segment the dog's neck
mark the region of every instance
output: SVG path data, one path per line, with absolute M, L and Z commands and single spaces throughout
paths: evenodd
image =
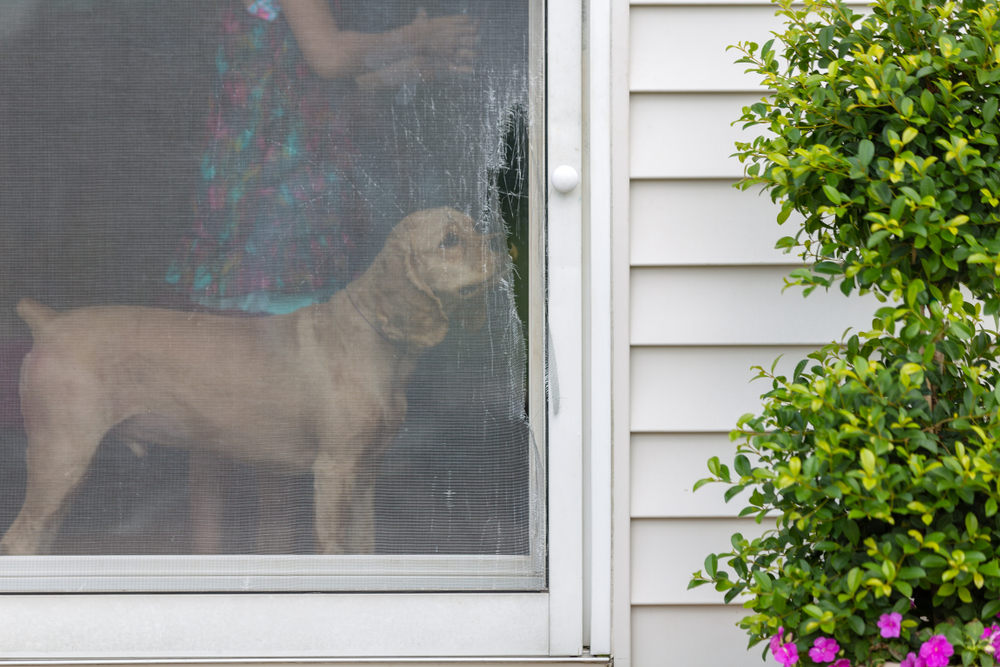
M 373 314 L 366 314 L 358 304 L 358 295 L 351 293 L 356 290 L 344 289 L 344 295 L 353 307 L 355 311 L 366 324 L 385 342 L 394 347 L 401 347 L 400 342 L 392 340 L 373 320 Z
M 448 318 L 439 299 L 424 285 L 415 281 L 404 261 L 398 259 L 400 252 L 388 259 L 384 251 L 365 272 L 342 291 L 359 317 L 385 341 L 410 354 L 417 354 L 440 343 L 448 331 Z

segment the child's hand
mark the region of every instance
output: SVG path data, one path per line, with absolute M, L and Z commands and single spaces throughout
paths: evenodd
M 465 15 L 459 14 L 430 18 L 424 9 L 420 7 L 413 22 L 406 28 L 412 47 L 417 53 L 445 63 L 449 63 L 451 67 L 470 70 L 477 56 L 479 20 Z
M 356 78 L 357 83 L 361 89 L 373 92 L 396 89 L 402 86 L 417 83 L 440 83 L 468 76 L 475 71 L 471 62 L 452 62 L 443 59 L 420 55 L 402 59 L 375 71 L 367 73 Z

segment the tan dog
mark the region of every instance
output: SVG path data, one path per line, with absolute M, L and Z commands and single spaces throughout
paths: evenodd
M 416 212 L 397 224 L 370 269 L 327 302 L 281 316 L 237 318 L 131 306 L 87 307 L 60 313 L 27 299 L 18 304 L 18 313 L 31 327 L 35 344 L 22 365 L 20 393 L 28 438 L 26 495 L 22 509 L 0 543 L 0 553 L 44 554 L 50 547 L 68 496 L 83 478 L 104 435 L 116 425 L 129 441 L 209 450 L 215 454 L 295 472 L 311 470 L 314 476 L 317 545 L 323 553 L 365 553 L 373 551 L 374 467 L 400 427 L 406 412 L 406 386 L 421 351 L 442 342 L 455 309 L 497 276 L 502 264 L 496 251 L 468 217 L 450 208 Z

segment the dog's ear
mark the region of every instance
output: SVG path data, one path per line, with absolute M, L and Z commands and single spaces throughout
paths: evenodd
M 432 347 L 442 342 L 448 332 L 449 322 L 443 306 L 439 299 L 420 277 L 410 248 L 401 243 L 393 243 L 391 248 L 384 249 L 376 261 L 380 263 L 379 278 L 375 283 L 378 293 L 373 295 L 370 301 L 376 326 L 388 339 L 401 344 L 422 347 Z

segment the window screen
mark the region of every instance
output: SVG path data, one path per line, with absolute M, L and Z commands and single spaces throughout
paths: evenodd
M 521 588 L 543 587 L 543 456 L 526 414 L 528 294 L 537 282 L 528 247 L 534 228 L 527 193 L 533 63 L 529 62 L 528 0 L 174 0 L 6 0 L 0 7 L 0 475 L 0 589 L 12 590 Z

